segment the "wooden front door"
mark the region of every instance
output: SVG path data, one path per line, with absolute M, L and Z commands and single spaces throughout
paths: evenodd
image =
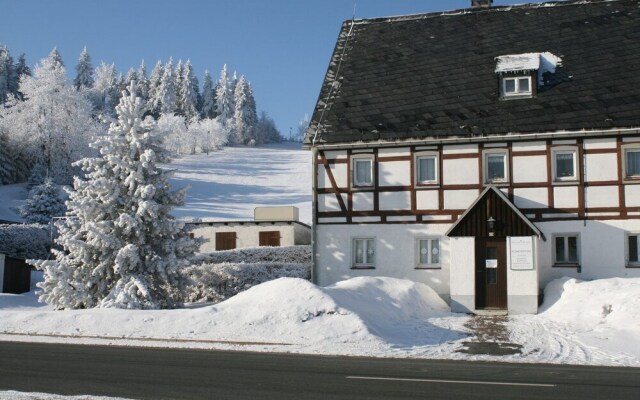
M 264 231 L 259 233 L 259 246 L 269 246 L 280 247 L 280 231 Z
M 476 309 L 507 309 L 507 275 L 506 238 L 476 238 Z

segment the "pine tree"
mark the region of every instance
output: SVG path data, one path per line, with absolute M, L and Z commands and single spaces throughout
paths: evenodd
M 115 116 L 115 107 L 117 103 L 118 93 L 118 78 L 114 64 L 107 65 L 103 62 L 95 71 L 95 79 L 90 97 L 94 106 L 96 113 L 106 116 Z
M 43 184 L 33 187 L 24 205 L 19 210 L 19 214 L 24 218 L 27 223 L 49 224 L 52 217 L 57 217 L 65 215 L 65 209 L 64 201 L 60 196 L 60 191 L 58 186 L 51 179 L 47 178 Z
M 230 83 L 227 71 L 227 67 L 225 63 L 221 72 L 216 88 L 216 111 L 219 122 L 224 126 L 230 125 L 229 121 L 233 116 L 233 94 L 230 89 Z
M 92 65 L 90 56 L 86 47 L 85 46 L 79 58 L 78 64 L 76 66 L 76 76 L 74 80 L 74 84 L 77 90 L 85 88 L 89 88 L 93 87 L 94 79 L 93 74 L 94 70 Z
M 0 105 L 17 93 L 17 76 L 13 60 L 7 47 L 0 45 Z
M 4 131 L 5 130 L 0 129 L 0 185 L 6 184 L 10 184 L 15 182 L 15 173 L 16 175 L 14 157 L 13 157 L 8 138 Z
M 179 94 L 180 98 L 180 109 L 186 120 L 189 122 L 196 120 L 198 117 L 197 105 L 199 101 L 199 86 L 197 78 L 195 76 L 190 60 L 187 60 L 182 71 L 182 76 L 179 82 L 180 86 Z
M 183 98 L 182 94 L 183 86 L 182 81 L 184 69 L 181 58 L 179 60 L 176 67 L 174 73 L 174 79 L 175 101 L 175 111 L 174 111 L 176 115 L 184 116 L 182 100 Z
M 138 91 L 139 96 L 144 103 L 147 103 L 149 99 L 149 79 L 147 73 L 146 66 L 144 60 L 142 60 L 140 65 L 137 71 L 136 78 L 136 87 Z
M 234 103 L 235 107 L 233 121 L 233 141 L 236 143 L 247 143 L 253 140 L 256 142 L 253 130 L 257 122 L 257 114 L 250 86 L 247 82 L 244 76 L 241 76 L 235 87 L 234 98 Z
M 156 119 L 160 117 L 162 101 L 160 89 L 161 84 L 164 73 L 164 67 L 161 61 L 159 59 L 155 65 L 150 76 L 149 81 L 149 91 L 148 108 Z
M 205 70 L 203 87 L 200 110 L 202 118 L 207 119 L 212 119 L 217 116 L 216 109 L 216 97 L 212 78 L 209 72 Z
M 160 140 L 153 132 L 153 119 L 141 120 L 145 108 L 132 86 L 117 107 L 118 121 L 110 126 L 108 135 L 99 138 L 95 145 L 102 157 L 82 159 L 79 163 L 86 174 L 86 179 L 75 178 L 74 189 L 69 191 L 69 218 L 59 225 L 60 236 L 57 242 L 64 247 L 63 251 L 54 250 L 55 260 L 38 261 L 34 264 L 44 271 L 45 281 L 39 285 L 43 291 L 40 299 L 59 309 L 70 308 L 112 307 L 146 309 L 173 306 L 176 269 L 187 265 L 199 242 L 189 238 L 183 224 L 170 215 L 171 208 L 183 204 L 185 191 L 171 192 L 168 180 L 169 172 L 159 167 L 158 163 L 167 161 L 166 152 L 162 150 Z
M 277 129 L 274 121 L 268 116 L 266 112 L 262 111 L 258 120 L 256 127 L 256 136 L 262 138 L 263 142 L 268 143 L 278 143 L 282 141 L 282 137 L 280 133 Z
M 55 46 L 50 53 L 48 57 L 52 62 L 51 61 L 52 68 L 64 68 L 65 66 L 62 60 L 62 58 L 59 52 Z
M 15 68 L 18 84 L 18 90 L 16 95 L 19 100 L 24 100 L 24 96 L 22 92 L 20 92 L 19 87 L 21 80 L 26 79 L 26 77 L 31 77 L 32 75 L 31 71 L 26 61 L 26 57 L 24 53 L 21 53 Z
M 164 114 L 175 113 L 176 107 L 175 77 L 173 67 L 173 61 L 171 57 L 166 65 L 165 65 L 163 74 L 160 83 L 158 95 L 161 103 L 160 106 L 160 112 Z

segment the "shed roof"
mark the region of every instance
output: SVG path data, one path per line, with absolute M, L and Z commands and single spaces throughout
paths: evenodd
M 466 137 L 482 135 L 639 127 L 640 120 L 640 0 L 580 0 L 483 9 L 474 9 L 386 18 L 346 21 L 342 26 L 307 134 L 306 144 L 345 143 L 435 137 Z M 521 54 L 552 54 L 562 59 L 562 65 L 533 98 L 500 101 L 496 57 Z

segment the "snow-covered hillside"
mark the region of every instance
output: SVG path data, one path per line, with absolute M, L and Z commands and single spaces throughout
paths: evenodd
M 285 143 L 281 144 L 257 147 L 228 147 L 216 152 L 181 157 L 175 160 L 169 167 L 177 170 L 171 182 L 174 187 L 190 186 L 185 206 L 174 210 L 173 214 L 179 217 L 192 217 L 219 220 L 238 220 L 253 219 L 253 209 L 258 206 L 285 205 L 292 205 L 300 208 L 300 221 L 309 224 L 311 220 L 311 159 L 310 152 L 302 150 L 300 143 Z
M 302 150 L 300 143 L 283 143 L 283 144 L 255 147 L 227 147 L 219 151 L 176 158 L 168 167 L 176 170 L 171 184 L 176 188 L 190 186 L 185 206 L 172 210 L 175 216 L 183 218 L 199 218 L 215 220 L 252 220 L 254 208 L 259 206 L 282 205 L 292 205 L 299 208 L 301 222 L 311 224 L 311 160 L 310 152 Z M 22 221 L 15 210 L 22 204 L 27 195 L 26 184 L 0 186 L 0 220 Z

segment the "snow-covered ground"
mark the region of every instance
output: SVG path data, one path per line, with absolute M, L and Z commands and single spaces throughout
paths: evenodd
M 126 400 L 128 399 L 119 398 L 96 396 L 91 395 L 71 396 L 65 396 L 52 394 L 42 393 L 29 393 L 13 391 L 0 391 L 0 400 Z
M 254 208 L 260 206 L 285 206 L 292 205 L 299 208 L 301 222 L 311 224 L 311 156 L 309 151 L 301 150 L 301 143 L 283 143 L 257 147 L 227 147 L 219 151 L 176 158 L 168 167 L 177 171 L 171 181 L 174 188 L 189 187 L 185 206 L 175 209 L 172 213 L 178 217 L 214 220 L 249 220 L 253 218 Z M 17 214 L 16 209 L 23 203 L 27 196 L 26 183 L 15 185 L 0 185 L 0 220 L 21 222 L 22 218 Z
M 301 150 L 301 143 L 285 143 L 258 147 L 228 147 L 208 155 L 201 154 L 181 157 L 175 160 L 169 167 L 177 170 L 171 181 L 175 187 L 189 186 L 185 207 L 175 209 L 173 214 L 178 217 L 193 217 L 216 220 L 243 220 L 252 219 L 254 208 L 260 206 L 285 206 L 292 205 L 299 208 L 301 222 L 311 224 L 311 156 L 309 151 Z
M 84 343 L 160 347 L 178 347 L 365 356 L 481 360 L 516 362 L 543 362 L 576 364 L 640 366 L 640 279 L 611 279 L 588 282 L 569 280 L 554 281 L 547 290 L 541 314 L 510 317 L 507 322 L 511 342 L 523 346 L 522 354 L 502 356 L 458 353 L 474 335 L 467 324 L 472 316 L 450 313 L 446 304 L 426 285 L 400 279 L 360 277 L 322 288 L 302 279 L 283 278 L 256 286 L 216 305 L 199 305 L 178 310 L 138 311 L 103 309 L 55 311 L 37 302 L 34 292 L 22 295 L 0 294 L 0 340 Z

